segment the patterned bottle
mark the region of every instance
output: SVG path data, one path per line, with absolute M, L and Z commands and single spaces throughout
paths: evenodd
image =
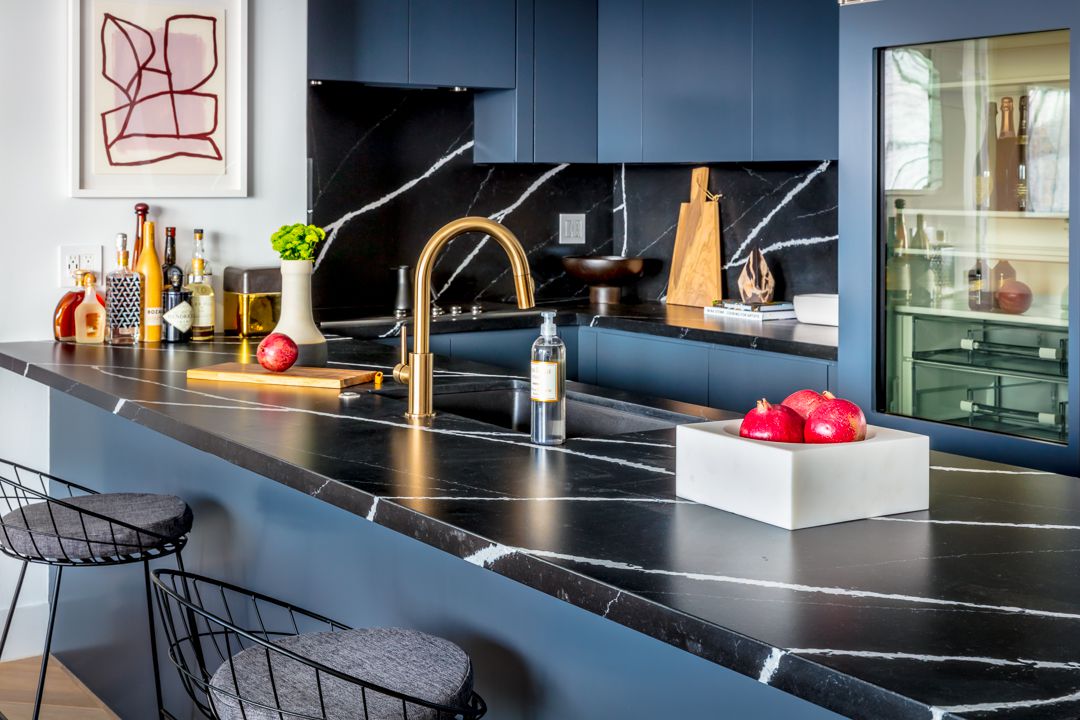
M 107 320 L 105 342 L 115 345 L 131 345 L 139 341 L 141 322 L 141 296 L 142 280 L 140 275 L 130 269 L 126 234 L 120 232 L 116 238 L 117 261 L 118 267 L 106 276 L 106 299 L 105 303 Z

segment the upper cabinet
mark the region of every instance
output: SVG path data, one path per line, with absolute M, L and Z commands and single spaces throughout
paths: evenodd
M 311 79 L 353 81 L 408 86 L 461 86 L 473 88 L 515 88 L 516 45 L 515 34 L 515 0 L 456 0 L 450 3 L 439 0 L 308 0 L 308 74 Z
M 810 160 L 837 157 L 837 5 L 835 0 L 599 0 L 599 48 L 598 157 L 601 162 L 676 162 Z

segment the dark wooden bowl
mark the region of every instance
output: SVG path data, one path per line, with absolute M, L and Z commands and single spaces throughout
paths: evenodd
M 643 258 L 613 256 L 568 256 L 562 258 L 563 266 L 569 274 L 591 286 L 622 286 L 629 283 L 641 275 L 645 267 L 645 262 Z

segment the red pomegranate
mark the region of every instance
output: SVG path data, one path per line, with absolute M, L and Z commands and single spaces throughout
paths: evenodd
M 804 430 L 804 441 L 808 443 L 839 443 L 865 440 L 867 428 L 865 416 L 861 409 L 853 402 L 837 398 L 827 390 L 823 395 L 824 400 L 809 415 L 806 419 Z
M 996 294 L 998 307 L 1003 312 L 1011 314 L 1022 314 L 1032 307 L 1033 295 L 1031 288 L 1025 283 L 1012 279 L 1003 282 Z
M 788 396 L 781 404 L 790 408 L 796 412 L 804 419 L 819 405 L 826 399 L 822 394 L 810 389 L 804 389 L 795 392 Z
M 291 368 L 298 358 L 298 348 L 295 342 L 288 336 L 282 333 L 272 333 L 261 341 L 257 350 L 257 360 L 264 368 L 272 372 L 283 372 Z
M 799 443 L 803 441 L 803 418 L 795 411 L 783 405 L 773 405 L 764 399 L 757 401 L 757 407 L 746 414 L 741 424 L 739 433 L 741 437 L 777 442 Z

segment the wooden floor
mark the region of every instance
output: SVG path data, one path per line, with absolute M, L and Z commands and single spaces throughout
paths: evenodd
M 41 716 L 42 720 L 118 720 L 117 716 L 100 701 L 69 671 L 57 659 L 51 658 L 49 667 Z M 31 720 L 40 664 L 40 657 L 0 663 L 0 714 L 7 720 Z

